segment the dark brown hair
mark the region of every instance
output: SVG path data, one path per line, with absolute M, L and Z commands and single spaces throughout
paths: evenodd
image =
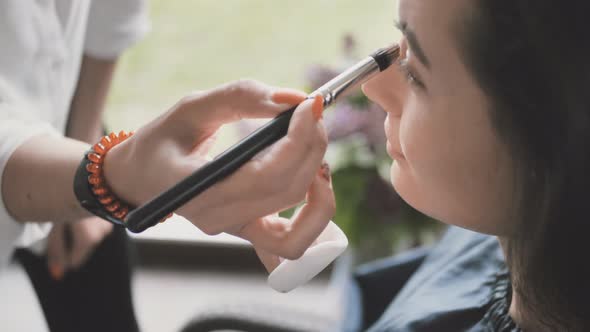
M 459 27 L 459 43 L 464 60 L 491 101 L 490 115 L 500 137 L 510 149 L 516 166 L 516 177 L 519 190 L 518 231 L 509 239 L 507 261 L 510 268 L 512 281 L 524 307 L 524 312 L 549 328 L 563 330 L 590 330 L 590 307 L 587 302 L 590 298 L 590 139 L 590 2 L 579 0 L 477 0 L 462 16 Z

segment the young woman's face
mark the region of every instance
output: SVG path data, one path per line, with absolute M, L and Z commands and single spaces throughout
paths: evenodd
M 514 194 L 511 162 L 506 147 L 501 143 L 494 130 L 489 115 L 489 104 L 487 98 L 461 60 L 456 28 L 459 21 L 468 11 L 469 0 L 399 0 L 399 24 L 404 36 L 401 42 L 402 50 L 401 66 L 393 66 L 364 85 L 363 89 L 367 96 L 382 107 L 388 114 L 385 124 L 385 129 L 388 139 L 388 152 L 394 160 L 391 170 L 391 176 L 393 185 L 402 198 L 415 208 L 441 221 L 488 234 L 507 235 L 513 231 L 513 222 L 509 216 L 513 208 Z

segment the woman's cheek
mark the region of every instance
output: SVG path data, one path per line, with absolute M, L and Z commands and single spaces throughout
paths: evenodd
M 401 151 L 410 167 L 415 171 L 419 171 L 422 167 L 423 161 L 428 154 L 428 150 L 430 149 L 428 142 L 429 132 L 425 122 L 426 118 L 424 116 L 419 104 L 415 98 L 409 98 L 405 106 L 403 115 L 400 120 L 398 136 L 402 151 Z
M 405 159 L 394 162 L 391 172 L 392 183 L 402 198 L 415 207 L 421 205 L 419 201 L 421 196 L 419 183 L 422 176 L 422 151 L 420 136 L 421 129 L 416 117 L 415 102 L 409 99 L 405 105 L 402 116 L 389 122 L 389 127 L 395 128 L 395 130 L 390 130 L 389 135 L 393 134 L 390 138 L 394 148 L 400 149 Z
M 416 209 L 433 217 L 438 217 L 438 207 L 436 201 L 442 200 L 440 193 L 445 191 L 446 177 L 451 176 L 448 171 L 450 167 L 448 157 L 448 144 L 446 144 L 443 130 L 445 123 L 433 123 L 433 117 L 432 110 L 425 108 L 426 105 L 421 104 L 414 98 L 409 98 L 399 125 L 399 136 L 402 152 L 405 156 L 405 160 L 392 168 L 392 181 L 400 196 Z M 439 198 L 433 200 L 434 196 Z

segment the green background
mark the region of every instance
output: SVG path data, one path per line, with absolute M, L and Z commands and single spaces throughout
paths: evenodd
M 226 82 L 242 78 L 252 78 L 272 85 L 299 88 L 304 88 L 304 72 L 311 64 L 334 64 L 342 55 L 342 37 L 349 32 L 356 37 L 360 55 L 394 42 L 399 36 L 393 24 L 397 7 L 394 0 L 304 0 L 296 1 L 274 0 L 151 0 L 150 5 L 151 31 L 142 41 L 123 56 L 120 62 L 106 114 L 107 123 L 111 129 L 135 129 L 165 111 L 180 98 L 191 91 L 207 89 Z M 232 139 L 226 133 L 221 140 Z

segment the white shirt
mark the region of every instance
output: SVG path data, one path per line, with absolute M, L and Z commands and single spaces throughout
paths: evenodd
M 146 5 L 143 0 L 0 0 L 0 188 L 6 163 L 16 148 L 28 139 L 41 134 L 64 135 L 70 106 L 76 86 L 83 54 L 105 59 L 115 58 L 147 32 L 148 24 Z M 51 224 L 18 223 L 7 212 L 0 189 L 0 270 L 6 264 L 16 246 L 30 246 L 47 236 Z

